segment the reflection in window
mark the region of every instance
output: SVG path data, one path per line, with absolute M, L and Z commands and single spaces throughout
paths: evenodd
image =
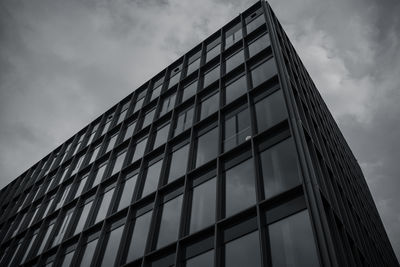
M 225 45 L 225 49 L 229 48 L 231 46 L 237 42 L 242 39 L 243 34 L 242 33 L 242 29 L 241 24 L 238 24 L 237 26 L 230 30 L 226 33 Z
M 226 73 L 228 73 L 244 62 L 244 54 L 243 49 L 226 59 Z
M 255 180 L 254 167 L 252 158 L 250 158 L 245 161 L 229 169 L 225 173 L 225 182 L 226 186 L 225 193 L 225 200 L 226 198 L 225 206 L 226 218 L 234 214 L 255 204 L 256 200 Z
M 226 85 L 226 90 L 225 88 L 226 96 L 226 104 L 228 104 L 234 100 L 238 98 L 247 92 L 247 87 L 246 76 L 244 75 L 242 76 L 236 80 Z
M 266 61 L 260 65 L 253 69 L 251 71 L 253 86 L 254 87 L 256 87 L 265 81 L 273 77 L 277 72 L 276 66 L 273 58 L 269 59 L 271 60 Z
M 246 27 L 247 27 L 247 34 L 251 33 L 253 31 L 262 25 L 265 24 L 265 20 L 263 15 L 259 15 L 259 16 L 248 23 Z
M 46 245 L 53 228 L 55 224 L 55 220 L 51 221 L 53 222 L 50 222 L 45 234 L 41 242 L 41 244 L 36 254 L 37 255 L 41 254 Z
M 136 125 L 136 121 L 135 121 L 131 123 L 127 126 L 124 137 L 124 141 L 131 137 L 134 131 Z
M 197 80 L 188 85 L 183 89 L 182 102 L 186 101 L 186 100 L 195 95 L 195 94 L 197 90 L 198 81 Z
M 226 119 L 225 123 L 224 136 L 224 152 L 246 141 L 251 135 L 250 120 L 249 115 L 248 108 L 241 111 Z
M 252 266 L 256 267 L 261 266 L 261 260 L 260 249 L 259 236 L 258 231 L 255 231 L 225 244 L 225 267 L 233 267 Z M 298 265 L 301 266 L 308 266 L 306 265 Z
M 83 228 L 85 225 L 86 220 L 89 214 L 90 208 L 92 207 L 93 201 L 94 200 L 91 200 L 86 203 L 85 203 L 81 209 L 82 211 L 80 215 L 79 220 L 75 228 L 74 235 L 78 234 L 79 233 L 83 230 Z
M 94 187 L 98 185 L 101 181 L 103 177 L 105 170 L 107 166 L 107 162 L 106 162 L 101 165 L 100 166 L 97 171 L 96 174 L 94 181 L 92 185 L 92 187 Z
M 89 164 L 93 163 L 95 159 L 96 159 L 101 147 L 101 143 L 100 145 L 96 146 L 94 149 L 90 159 Z
M 156 135 L 154 142 L 153 148 L 155 149 L 156 148 L 163 144 L 167 141 L 168 137 L 169 130 L 170 126 L 170 124 L 168 123 L 157 130 Z
M 149 125 L 150 125 L 153 120 L 155 113 L 155 109 L 151 109 L 153 110 L 149 111 L 145 114 L 142 126 L 142 129 Z
M 123 225 L 117 228 L 112 230 L 108 235 L 108 240 L 107 245 L 103 254 L 103 258 L 101 266 L 114 266 L 115 260 L 119 246 L 123 231 Z
M 136 111 L 140 110 L 143 105 L 144 99 L 145 99 L 143 95 L 140 99 L 138 99 L 135 105 L 135 107 L 133 113 L 138 112 Z
M 194 72 L 194 71 L 198 70 L 198 69 L 200 65 L 200 57 L 192 61 L 189 60 L 189 63 L 187 69 L 187 76 Z
M 161 116 L 172 110 L 175 104 L 176 94 L 177 93 L 175 93 L 164 99 L 164 100 L 161 111 L 160 112 L 160 116 Z
M 143 256 L 145 249 L 146 242 L 150 225 L 151 218 L 152 212 L 150 211 L 136 218 L 133 231 L 132 237 L 130 243 L 128 252 L 127 257 L 127 262 L 129 262 L 137 259 Z
M 310 222 L 308 211 L 303 211 L 285 218 L 268 226 L 272 260 L 272 266 L 319 266 L 319 263 Z
M 197 148 L 196 159 L 196 167 L 198 167 L 207 162 L 215 158 L 216 158 L 218 151 L 218 127 L 215 127 L 215 128 L 202 135 L 197 138 L 197 142 L 196 144 Z
M 257 123 L 258 132 L 261 132 L 275 125 L 283 120 L 287 118 L 287 114 L 283 97 L 281 89 L 275 92 L 259 101 L 255 104 Z
M 216 179 L 215 177 L 193 188 L 192 201 L 192 205 L 190 221 L 190 233 L 192 233 L 202 229 L 214 223 L 215 221 L 215 216 L 216 194 Z
M 116 134 L 111 137 L 110 137 L 105 153 L 109 152 L 115 145 L 118 137 L 118 133 Z
M 219 44 L 218 44 L 211 48 L 211 45 L 207 47 L 206 62 L 208 62 L 212 59 L 216 57 L 216 56 L 220 54 L 221 46 L 220 42 Z M 213 44 L 215 43 L 214 41 Z
M 210 267 L 214 266 L 214 250 L 210 250 L 210 251 L 204 253 L 196 256 L 187 260 L 185 266 L 186 267 L 201 267 L 205 266 Z
M 62 240 L 65 234 L 73 214 L 73 209 L 69 209 L 64 215 L 63 221 L 58 231 L 53 240 L 52 247 L 58 245 Z
M 25 262 L 34 243 L 35 242 L 38 235 L 38 230 L 36 230 L 31 237 L 28 245 L 24 250 L 25 250 L 24 256 L 23 256 L 21 261 L 20 262 L 20 263 L 24 263 Z
M 217 92 L 211 96 L 207 97 L 206 99 L 202 100 L 201 105 L 200 116 L 200 120 L 201 120 L 207 117 L 218 110 L 219 106 L 219 93 Z
M 193 122 L 193 113 L 194 115 L 193 107 L 190 108 L 180 113 L 178 117 L 177 118 L 174 134 L 177 135 L 191 127 Z
M 126 104 L 125 102 L 121 108 L 118 118 L 118 120 L 116 124 L 118 124 L 122 122 L 125 118 L 129 107 L 130 102 L 126 102 Z
M 124 150 L 120 152 L 119 152 L 115 160 L 114 166 L 112 171 L 111 176 L 115 174 L 121 170 L 123 166 L 124 161 L 127 151 L 128 150 Z
M 61 267 L 69 267 L 72 261 L 75 251 L 76 250 L 71 250 L 73 251 L 66 252 L 62 261 L 62 263 Z
M 82 251 L 83 256 L 81 261 L 80 266 L 84 267 L 86 266 L 90 266 L 91 263 L 93 258 L 96 246 L 98 242 L 98 238 L 95 239 L 87 243 L 86 244 L 83 248 Z
M 162 83 L 161 85 L 159 85 L 155 88 L 152 90 L 151 97 L 150 101 L 151 101 L 159 96 L 161 92 L 162 87 Z
M 143 197 L 155 191 L 157 188 L 159 181 L 159 179 L 161 172 L 163 160 L 161 159 L 147 168 L 144 185 L 142 192 L 142 197 Z
M 55 194 L 53 195 L 52 195 L 45 205 L 46 205 L 46 208 L 41 218 L 45 218 L 48 215 L 50 211 L 55 198 Z
M 248 49 L 249 47 L 249 56 L 252 57 L 260 52 L 267 47 L 270 46 L 270 41 L 269 34 L 265 34 L 260 37 L 256 39 L 256 40 L 249 44 Z
M 83 178 L 78 181 L 78 187 L 74 198 L 79 197 L 83 191 L 84 188 L 87 180 L 88 178 L 88 174 L 86 174 Z
M 66 186 L 63 191 L 62 195 L 59 200 L 55 208 L 55 210 L 57 210 L 63 206 L 67 198 L 69 192 L 72 185 L 73 184 L 70 184 Z
M 208 71 L 204 74 L 204 88 L 211 84 L 219 79 L 220 75 L 220 67 L 219 65 Z
M 180 218 L 181 209 L 183 196 L 179 194 L 179 196 L 163 204 L 161 215 L 160 227 L 159 229 L 157 243 L 157 249 L 162 247 L 178 239 L 178 234 Z
M 264 182 L 264 187 L 266 198 L 268 198 L 292 188 L 300 183 L 299 173 L 297 165 L 297 156 L 293 141 L 291 138 L 289 138 L 260 153 L 263 178 Z
M 114 191 L 115 187 L 113 187 L 113 188 L 104 193 L 101 197 L 100 195 L 101 199 L 99 205 L 99 210 L 98 210 L 96 218 L 94 224 L 96 224 L 101 221 L 106 217 L 111 201 Z
M 131 201 L 135 187 L 135 186 L 137 179 L 137 174 L 133 175 L 129 175 L 121 186 L 123 189 L 120 201 L 118 207 L 118 211 L 121 210 L 126 207 L 131 203 Z
M 187 165 L 188 160 L 189 144 L 186 145 L 176 150 L 171 154 L 170 161 L 169 170 L 168 183 L 171 182 L 184 175 L 186 171 Z
M 134 162 L 139 159 L 143 157 L 145 151 L 147 140 L 148 138 L 146 137 L 140 141 L 136 144 L 135 151 L 133 158 L 131 162 Z
M 170 77 L 168 88 L 170 88 L 177 84 L 179 82 L 181 74 L 181 70 L 180 72 L 181 67 L 178 67 L 172 71 L 170 75 L 171 75 L 171 79 Z

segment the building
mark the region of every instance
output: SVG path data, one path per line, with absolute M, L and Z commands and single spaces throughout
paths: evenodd
M 2 266 L 98 266 L 126 265 L 134 266 L 399 266 L 360 168 L 329 111 L 267 2 L 258 2 L 252 6 L 84 128 L 0 191 L 0 262 Z

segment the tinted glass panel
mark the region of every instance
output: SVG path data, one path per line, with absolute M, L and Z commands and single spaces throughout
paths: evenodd
M 160 226 L 157 243 L 157 248 L 162 247 L 178 239 L 178 234 L 180 218 L 181 209 L 183 196 L 181 195 L 163 204 Z
M 218 110 L 219 106 L 219 94 L 218 92 L 214 94 L 201 102 L 201 106 L 200 117 L 201 120 L 207 117 Z
M 91 156 L 89 164 L 94 163 L 92 162 L 96 159 L 101 147 L 101 145 L 98 145 L 94 150 Z
M 286 139 L 280 143 L 266 150 L 260 154 L 261 162 L 266 198 L 273 196 L 289 189 L 299 184 L 300 183 L 299 172 L 298 172 L 296 151 L 292 139 Z
M 134 162 L 139 159 L 143 157 L 144 154 L 147 141 L 147 137 L 137 143 L 135 150 L 134 156 L 133 157 L 132 162 Z
M 246 141 L 247 137 L 251 137 L 251 133 L 249 113 L 247 108 L 226 119 L 224 133 L 224 152 Z
M 253 88 L 259 85 L 263 82 L 269 79 L 274 76 L 277 72 L 275 63 L 273 58 L 272 58 L 253 69 L 251 72 L 253 84 Z
M 159 87 L 154 88 L 152 92 L 151 99 L 152 100 L 159 96 L 161 92 L 162 86 L 162 85 L 157 86 Z
M 188 267 L 201 267 L 205 266 L 210 267 L 214 266 L 214 250 L 211 250 L 207 252 L 187 260 L 185 266 Z
M 61 267 L 69 267 L 72 261 L 72 259 L 74 255 L 74 252 L 76 251 L 72 251 L 70 252 L 64 256 L 64 257 Z
M 219 43 L 218 45 L 217 45 L 209 50 L 206 55 L 206 62 L 210 61 L 212 59 L 218 55 L 220 54 L 221 46 Z
M 315 245 L 311 226 L 307 209 L 268 226 L 271 248 L 272 266 L 319 266 L 318 258 Z
M 190 222 L 190 232 L 192 233 L 202 229 L 214 223 L 215 221 L 215 216 L 216 194 L 216 180 L 217 179 L 213 178 L 193 188 L 192 203 L 191 215 Z
M 81 195 L 81 193 L 82 193 L 86 183 L 88 176 L 87 174 L 86 176 L 81 179 L 78 183 L 79 183 L 77 190 L 75 194 L 75 198 Z
M 122 168 L 126 154 L 126 151 L 123 151 L 125 152 L 119 154 L 116 159 L 114 165 L 111 175 L 113 175 L 120 171 Z
M 204 87 L 206 87 L 212 83 L 219 79 L 220 75 L 220 66 L 218 66 L 205 73 L 204 78 Z
M 187 74 L 188 75 L 192 73 L 199 68 L 200 64 L 200 58 L 198 58 L 198 59 L 194 61 L 190 64 L 188 65 Z
M 37 233 L 33 235 L 30 240 L 29 243 L 28 247 L 26 247 L 24 255 L 22 258 L 21 262 L 19 263 L 24 263 L 27 258 L 28 255 L 32 247 L 32 246 L 36 240 L 37 236 Z
M 105 171 L 107 164 L 102 164 L 104 165 L 100 166 L 96 173 L 96 175 L 93 183 L 92 186 L 93 187 L 97 186 L 101 181 Z
M 51 233 L 55 223 L 53 221 L 53 223 L 49 225 L 45 234 L 42 240 L 39 248 L 36 254 L 37 255 L 38 255 L 42 253 L 45 246 Z
M 179 115 L 177 119 L 175 129 L 175 133 L 174 131 L 175 136 L 187 129 L 191 127 L 193 122 L 193 117 L 194 111 L 193 113 L 193 108 L 191 108 L 185 111 L 180 114 Z
M 109 206 L 114 192 L 114 188 L 104 193 L 102 199 L 100 203 L 100 208 L 99 208 L 95 222 L 95 224 L 99 222 L 105 218 L 106 217 Z
M 96 246 L 97 245 L 98 239 L 96 239 L 92 241 L 86 244 L 86 245 L 83 249 L 83 256 L 81 261 L 80 266 L 85 267 L 90 265 L 92 261 Z
M 150 225 L 151 218 L 152 212 L 148 212 L 138 217 L 137 216 L 135 223 L 133 232 L 131 240 L 127 257 L 127 262 L 133 261 L 134 260 L 143 256 L 145 248 L 148 233 Z
M 58 245 L 62 240 L 65 234 L 68 227 L 69 223 L 71 220 L 73 214 L 73 210 L 72 209 L 68 211 L 64 214 L 64 216 L 63 221 L 55 237 L 54 238 L 52 246 Z
M 252 266 L 256 267 L 261 266 L 260 246 L 259 241 L 259 237 L 258 231 L 253 232 L 230 242 L 225 245 L 225 267 L 235 267 Z M 306 265 L 298 265 L 301 266 L 308 266 Z
M 157 188 L 159 181 L 159 179 L 161 172 L 163 160 L 162 159 L 148 167 L 146 172 L 145 181 L 143 189 L 142 196 L 143 197 L 155 191 Z
M 103 255 L 103 260 L 101 266 L 113 266 L 116 258 L 119 245 L 122 236 L 123 230 L 123 226 L 121 226 L 111 231 L 106 248 Z
M 83 206 L 82 211 L 80 215 L 79 220 L 76 226 L 75 230 L 74 235 L 79 233 L 82 231 L 85 224 L 87 218 L 89 214 L 90 209 L 93 203 L 93 200 L 87 203 Z
M 124 138 L 124 141 L 131 137 L 134 131 L 135 125 L 136 127 L 136 122 L 132 122 L 134 123 L 129 124 L 126 130 Z
M 169 171 L 168 182 L 171 182 L 184 175 L 186 171 L 187 165 L 189 148 L 189 144 L 187 144 L 172 153 L 170 162 Z
M 264 24 L 265 24 L 265 20 L 263 15 L 261 15 L 259 16 L 253 20 L 248 23 L 247 26 L 247 32 L 248 34 L 256 29 L 260 26 Z
M 175 104 L 175 102 L 176 94 L 174 94 L 164 99 L 164 100 L 161 111 L 160 112 L 160 116 L 161 116 L 172 110 Z
M 257 123 L 258 132 L 261 132 L 275 125 L 283 120 L 287 118 L 287 114 L 282 92 L 281 90 L 275 92 L 267 97 L 259 101 L 255 104 Z
M 137 112 L 142 107 L 144 100 L 144 98 L 142 98 L 138 100 L 135 105 L 134 112 Z
M 169 129 L 170 128 L 170 124 L 168 122 L 168 124 L 164 126 L 157 131 L 154 143 L 154 149 L 165 143 L 167 141 Z
M 197 142 L 196 164 L 196 168 L 197 167 L 215 158 L 216 158 L 218 151 L 218 129 L 217 127 L 198 137 Z
M 114 146 L 118 137 L 118 134 L 115 134 L 115 135 L 111 137 L 107 146 L 107 148 L 105 153 L 106 153 L 111 150 Z
M 244 62 L 244 55 L 243 50 L 241 50 L 239 51 L 233 55 L 226 59 L 226 73 L 227 73 L 234 69 L 238 66 Z
M 226 218 L 234 214 L 255 204 L 256 200 L 255 180 L 253 160 L 251 158 L 243 162 L 226 171 L 225 175 L 226 191 Z
M 226 104 L 228 104 L 234 100 L 241 96 L 247 92 L 247 85 L 246 76 L 243 76 L 238 79 L 227 85 L 225 90 L 226 94 Z
M 264 34 L 264 35 L 260 37 L 256 40 L 251 43 L 248 47 L 249 49 L 249 53 L 250 57 L 254 56 L 267 47 L 270 46 L 270 41 L 269 36 L 268 34 Z
M 238 25 L 238 27 L 234 27 L 237 29 L 232 32 L 231 30 L 230 33 L 227 33 L 225 41 L 225 49 L 229 48 L 231 46 L 235 43 L 242 39 L 242 32 L 241 25 Z
M 131 177 L 132 178 L 127 179 L 123 185 L 123 191 L 121 197 L 120 202 L 118 206 L 118 210 L 120 210 L 128 206 L 131 202 L 131 201 L 135 187 L 136 182 L 138 174 L 137 176 L 137 174 Z
M 183 92 L 182 101 L 183 102 L 191 97 L 196 94 L 198 82 L 196 79 L 196 81 L 185 87 Z
M 143 121 L 142 128 L 144 128 L 150 124 L 153 120 L 155 112 L 155 109 L 152 110 L 147 113 L 146 114 Z

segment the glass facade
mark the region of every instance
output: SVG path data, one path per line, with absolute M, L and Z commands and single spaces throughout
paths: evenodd
M 360 170 L 338 129 L 266 2 L 258 2 L 103 114 L 29 169 L 0 192 L 0 265 L 11 266 L 160 266 L 395 266 L 386 239 L 369 237 L 370 229 L 381 229 L 372 203 Z M 286 70 L 285 75 L 277 72 L 282 69 Z

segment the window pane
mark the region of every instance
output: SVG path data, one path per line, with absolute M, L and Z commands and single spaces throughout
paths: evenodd
M 263 15 L 259 15 L 259 16 L 247 24 L 247 34 L 251 33 L 253 31 L 259 27 L 260 26 L 264 24 L 265 24 L 264 16 Z
M 121 111 L 119 115 L 118 120 L 116 124 L 118 124 L 122 122 L 126 116 L 128 109 L 128 107 L 124 108 L 126 107 L 122 107 Z M 129 103 L 125 103 L 128 104 L 129 107 Z
M 175 75 L 170 78 L 168 88 L 170 88 L 177 84 L 179 82 L 181 74 L 180 70 L 179 72 L 175 74 Z
M 126 149 L 125 151 L 119 154 L 116 159 L 114 165 L 111 175 L 111 176 L 115 174 L 121 170 L 123 165 L 126 154 Z
M 264 35 L 260 37 L 256 40 L 251 43 L 248 47 L 249 49 L 249 53 L 250 57 L 251 57 L 257 54 L 267 47 L 270 46 L 270 39 L 268 34 L 264 34 Z
M 226 191 L 226 218 L 234 214 L 255 204 L 256 200 L 255 179 L 253 162 L 252 158 L 251 158 L 243 162 L 226 171 L 225 175 Z
M 168 183 L 171 182 L 184 175 L 186 171 L 188 158 L 189 144 L 187 144 L 172 153 L 170 163 L 169 170 Z
M 189 85 L 185 87 L 183 92 L 182 101 L 183 102 L 191 97 L 196 94 L 198 82 L 197 80 L 195 81 Z
M 150 101 L 156 98 L 160 95 L 162 87 L 162 84 L 157 87 L 153 89 Z
M 185 111 L 180 114 L 179 115 L 176 122 L 175 130 L 174 132 L 175 136 L 186 130 L 192 126 L 193 120 L 193 109 L 191 106 L 191 108 Z
M 178 239 L 178 234 L 180 218 L 181 209 L 183 196 L 181 195 L 163 204 L 160 226 L 157 243 L 157 248 L 162 247 Z
M 205 266 L 210 267 L 214 266 L 214 250 L 211 250 L 207 252 L 187 260 L 185 266 L 188 267 L 201 267 Z
M 86 176 L 82 178 L 79 182 L 79 184 L 74 198 L 75 198 L 81 195 L 82 192 L 85 186 L 88 176 L 87 174 Z
M 108 142 L 107 148 L 105 153 L 109 152 L 114 146 L 118 137 L 118 134 L 116 134 L 109 139 L 109 144 Z
M 244 55 L 243 50 L 241 50 L 239 51 L 233 55 L 226 59 L 226 73 L 228 73 L 244 62 Z
M 176 94 L 174 94 L 164 99 L 164 100 L 161 111 L 160 112 L 160 116 L 161 116 L 172 110 L 175 104 Z
M 72 259 L 74 255 L 74 252 L 76 251 L 72 251 L 68 253 L 64 256 L 63 262 L 61 266 L 62 267 L 69 267 L 72 261 Z
M 72 208 L 71 210 L 69 210 L 64 214 L 64 218 L 62 223 L 53 241 L 52 246 L 59 245 L 62 240 L 68 227 L 70 221 L 72 217 L 73 212 Z
M 135 152 L 133 157 L 132 162 L 134 162 L 139 159 L 143 157 L 144 154 L 147 141 L 147 137 L 138 142 L 135 148 Z
M 142 193 L 142 197 L 143 197 L 151 193 L 156 190 L 159 182 L 159 179 L 161 172 L 163 160 L 162 159 L 147 168 L 147 172 L 145 178 L 145 182 L 144 187 Z
M 107 212 L 109 208 L 114 191 L 115 188 L 112 189 L 103 194 L 99 209 L 95 220 L 95 224 L 99 222 L 105 218 L 107 214 Z
M 217 45 L 209 50 L 206 55 L 206 62 L 208 62 L 215 57 L 220 54 L 221 46 L 219 43 L 218 45 Z
M 130 124 L 128 126 L 125 133 L 124 140 L 124 141 L 131 137 L 134 131 L 134 129 L 136 125 L 136 121 L 134 122 L 133 122 Z
M 133 112 L 135 113 L 136 112 L 142 107 L 144 101 L 144 97 L 140 99 L 136 102 L 135 107 Z
M 91 156 L 89 164 L 93 163 L 95 160 L 96 159 L 101 147 L 101 145 L 98 145 L 94 150 Z
M 200 65 L 200 58 L 197 59 L 190 64 L 188 65 L 187 74 L 188 75 L 192 73 L 196 70 L 198 70 L 198 69 Z
M 214 223 L 215 221 L 215 216 L 216 194 L 216 180 L 217 179 L 213 178 L 193 188 L 192 203 L 191 215 L 190 224 L 190 233 L 192 233 L 202 229 Z
M 201 111 L 200 118 L 201 120 L 207 117 L 218 110 L 219 104 L 219 94 L 218 92 L 213 95 L 209 97 L 201 102 Z
M 227 119 L 226 118 L 224 133 L 224 152 L 244 142 L 251 136 L 251 132 L 249 115 L 248 108 L 246 108 L 233 116 Z
M 86 244 L 86 245 L 83 249 L 83 256 L 80 265 L 81 266 L 85 267 L 90 265 L 92 261 L 95 250 L 98 240 L 99 239 L 96 239 L 92 241 Z
M 225 40 L 225 49 L 229 48 L 231 46 L 237 42 L 242 39 L 242 32 L 241 25 L 239 25 L 239 28 L 237 30 L 230 34 L 227 34 L 227 36 Z
M 142 129 L 146 127 L 147 126 L 152 123 L 154 117 L 155 111 L 155 109 L 152 110 L 147 113 L 146 114 L 143 121 L 142 128 Z
M 143 256 L 145 248 L 148 233 L 150 225 L 151 218 L 152 212 L 148 212 L 138 217 L 137 216 L 135 223 L 133 232 L 129 247 L 129 249 L 127 257 L 127 262 L 129 262 L 137 259 Z
M 123 226 L 121 226 L 111 231 L 110 235 L 109 233 L 109 238 L 106 249 L 105 248 L 103 259 L 101 266 L 114 266 L 115 258 L 116 258 L 119 246 L 123 231 Z
M 197 140 L 197 146 L 196 163 L 196 167 L 200 166 L 205 163 L 215 158 L 216 158 L 218 151 L 218 127 L 215 127 L 215 128 L 200 136 Z
M 42 253 L 44 248 L 45 248 L 45 246 L 51 233 L 55 223 L 53 223 L 55 222 L 51 223 L 48 227 L 46 232 L 41 242 L 41 244 L 38 251 L 37 251 L 36 255 L 38 255 Z
M 297 156 L 293 141 L 293 140 L 289 138 L 266 150 L 260 154 L 263 178 L 264 182 L 264 187 L 266 198 L 268 198 L 294 187 L 300 183 L 299 173 L 297 165 Z
M 75 229 L 74 236 L 82 231 L 85 224 L 87 218 L 89 214 L 90 209 L 93 203 L 93 200 L 84 205 L 81 212 L 80 217 Z
M 64 189 L 63 193 L 57 204 L 55 208 L 55 210 L 57 210 L 63 206 L 65 202 L 65 200 L 66 200 L 71 187 L 71 184 L 67 185 Z
M 25 249 L 25 253 L 20 263 L 24 263 L 27 258 L 32 247 L 32 246 L 36 240 L 38 234 L 36 232 L 31 238 L 29 242 L 29 244 L 27 248 Z
M 155 149 L 156 148 L 163 144 L 167 141 L 169 129 L 170 128 L 170 124 L 168 122 L 168 124 L 157 130 L 156 136 L 155 139 L 153 148 Z
M 132 199 L 135 186 L 137 179 L 138 174 L 135 174 L 135 175 L 128 179 L 127 179 L 123 185 L 123 191 L 121 197 L 120 202 L 118 206 L 118 211 L 121 210 L 126 207 L 130 204 Z
M 107 163 L 106 163 L 102 165 L 98 168 L 98 169 L 96 173 L 96 175 L 93 183 L 92 186 L 93 187 L 97 186 L 101 181 L 104 174 L 105 170 L 107 166 Z
M 279 90 L 259 101 L 255 104 L 257 123 L 258 132 L 261 132 L 275 125 L 283 120 L 287 118 L 286 108 L 281 90 Z
M 241 96 L 247 92 L 247 87 L 246 76 L 244 75 L 235 81 L 227 85 L 225 90 L 226 94 L 226 104 L 228 104 L 234 100 Z
M 254 232 L 246 235 L 230 242 L 225 245 L 225 267 L 237 267 L 250 266 L 254 267 L 261 266 L 260 246 L 259 241 L 259 231 Z M 308 266 L 306 265 L 298 265 L 301 266 Z
M 204 88 L 211 84 L 217 80 L 219 79 L 220 75 L 220 67 L 218 64 L 218 66 L 209 71 L 205 73 L 204 78 Z
M 269 225 L 269 234 L 271 246 L 272 265 L 275 266 L 320 266 L 319 263 L 309 218 L 308 210 L 303 211 L 288 217 L 282 220 Z
M 277 72 L 276 66 L 273 58 L 269 60 L 256 67 L 256 68 L 251 71 L 252 79 L 253 83 L 253 87 L 255 87 L 259 85 L 263 82 L 269 79 L 274 76 Z

